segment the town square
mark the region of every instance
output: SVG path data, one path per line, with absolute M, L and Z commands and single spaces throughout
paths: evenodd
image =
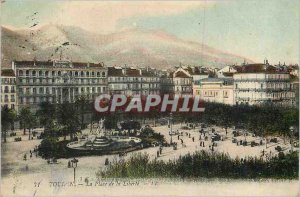
M 299 196 L 299 43 L 299 16 L 300 4 L 298 0 L 246 1 L 241 0 L 213 1 L 201 0 L 195 1 L 35 1 L 2 0 L 1 5 L 1 178 L 0 196 Z

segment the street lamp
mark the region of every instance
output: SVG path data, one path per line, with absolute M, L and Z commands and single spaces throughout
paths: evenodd
M 170 113 L 169 123 L 170 125 L 170 134 L 169 132 L 171 139 L 170 140 L 170 144 L 172 144 L 172 113 Z
M 75 170 L 77 166 L 78 160 L 79 159 L 73 158 L 74 159 L 70 160 L 71 164 L 70 168 L 71 166 L 74 170 L 74 182 L 75 184 L 75 179 L 76 181 L 75 176 Z
M 294 126 L 290 126 L 289 131 L 290 129 L 290 133 L 291 139 L 290 141 L 291 145 L 291 150 L 293 153 L 293 137 L 295 129 L 295 127 Z

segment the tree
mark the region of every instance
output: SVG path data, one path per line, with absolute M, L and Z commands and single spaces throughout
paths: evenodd
M 45 131 L 47 131 L 54 127 L 53 126 L 53 125 L 56 120 L 56 109 L 55 105 L 52 104 L 48 102 L 42 102 L 39 107 L 39 109 L 36 113 L 36 115 L 38 118 L 40 124 L 44 127 Z
M 78 112 L 75 106 L 75 104 L 71 104 L 71 103 L 66 102 L 61 104 L 60 104 L 58 108 L 58 123 L 62 125 L 64 128 L 70 135 L 71 140 L 73 140 L 73 136 L 79 131 L 80 123 L 78 116 Z
M 9 129 L 9 125 L 12 129 L 12 125 L 16 119 L 16 113 L 13 109 L 9 109 L 7 106 L 3 106 L 5 107 L 2 107 L 1 112 L 1 128 L 4 141 L 5 144 L 7 140 L 6 137 L 7 130 Z
M 84 117 L 85 109 L 88 103 L 88 100 L 83 96 L 79 97 L 75 102 L 75 103 L 77 107 L 77 109 L 80 115 L 80 121 L 81 129 L 85 128 L 84 127 Z
M 31 112 L 30 113 L 28 117 L 27 125 L 29 133 L 28 139 L 31 140 L 31 132 L 32 128 L 34 128 L 37 124 L 37 119 L 35 115 Z
M 26 129 L 28 125 L 28 122 L 30 118 L 31 114 L 29 107 L 25 107 L 21 109 L 19 113 L 19 118 L 21 126 L 24 130 L 23 131 L 24 136 L 26 133 Z

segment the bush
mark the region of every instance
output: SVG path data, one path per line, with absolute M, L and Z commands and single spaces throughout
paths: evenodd
M 166 142 L 164 136 L 158 133 L 154 132 L 154 130 L 152 128 L 148 127 L 143 129 L 142 130 L 139 136 L 145 144 L 150 146 L 152 143 L 157 142 L 161 144 L 164 144 Z
M 70 142 L 71 141 L 58 141 L 58 139 L 59 138 L 47 136 L 49 137 L 46 137 L 42 140 L 40 145 L 39 146 L 39 155 L 44 158 L 46 159 L 53 158 L 64 158 L 72 156 L 68 151 L 66 148 L 66 144 Z
M 102 177 L 125 178 L 174 178 L 178 177 L 183 178 L 197 178 L 201 177 L 210 178 L 271 178 L 294 179 L 298 179 L 298 163 L 299 165 L 298 151 L 287 155 L 282 154 L 278 157 L 270 158 L 272 159 L 266 161 L 255 157 L 255 158 L 250 157 L 243 159 L 235 158 L 237 159 L 231 159 L 227 154 L 221 153 L 215 153 L 207 152 L 202 150 L 193 154 L 188 154 L 176 160 L 167 162 L 155 160 L 150 160 L 149 155 L 140 153 L 132 156 L 126 161 L 122 160 L 120 161 L 116 161 L 110 165 L 106 171 L 101 171 L 100 174 Z

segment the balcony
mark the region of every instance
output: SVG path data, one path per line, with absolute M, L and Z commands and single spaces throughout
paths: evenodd
M 291 91 L 291 89 L 289 88 L 236 88 L 235 91 L 239 91 L 248 92 L 252 91 L 257 92 L 276 92 L 287 91 Z
M 234 79 L 234 82 L 287 82 L 291 79 Z

